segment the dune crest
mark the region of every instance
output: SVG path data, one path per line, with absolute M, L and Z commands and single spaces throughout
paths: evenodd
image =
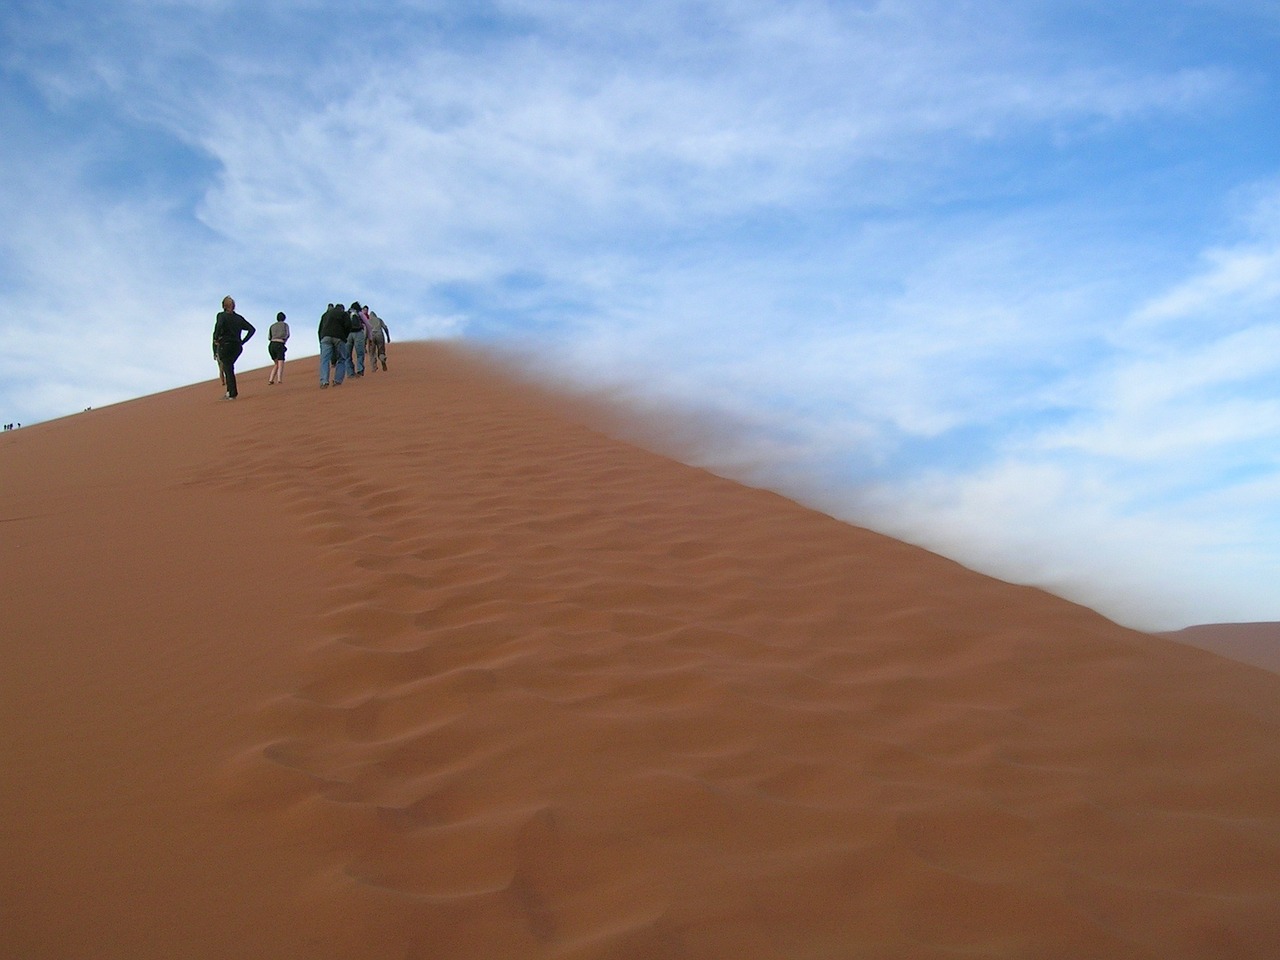
M 251 370 L 234 405 L 207 383 L 9 434 L 0 445 L 4 583 L 15 586 L 4 647 L 4 925 L 13 955 L 28 957 L 642 958 L 1271 957 L 1280 932 L 1280 677 L 1117 625 L 1048 594 L 987 578 L 928 553 L 603 436 L 565 405 L 455 346 L 396 344 L 389 373 L 320 393 L 303 359 L 270 391 Z
M 1163 634 L 1166 637 L 1280 674 L 1280 622 L 1243 623 L 1202 624 Z

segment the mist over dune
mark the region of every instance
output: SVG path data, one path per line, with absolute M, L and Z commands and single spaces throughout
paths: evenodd
M 1133 629 L 1043 591 L 981 575 L 953 561 L 618 438 L 645 421 L 544 389 L 457 344 L 394 344 L 388 371 L 319 392 L 312 357 L 290 362 L 282 386 L 246 370 L 235 403 L 209 381 L 7 433 L 0 440 L 0 578 L 8 587 L 0 675 L 3 946 L 20 958 L 592 958 L 965 957 L 1270 958 L 1280 921 L 1280 676 Z
M 1043 589 L 1089 607 L 1131 628 L 1152 632 L 1180 629 L 1214 616 L 1235 620 L 1235 611 L 1250 610 L 1266 614 L 1271 608 L 1270 590 L 1260 590 L 1257 572 L 1204 564 L 1199 535 L 1159 517 L 1121 519 L 1090 498 L 1109 498 L 1095 483 L 1076 486 L 1055 473 L 1021 469 L 988 481 L 921 466 L 887 479 L 877 467 L 881 442 L 870 433 L 861 437 L 856 422 L 833 424 L 780 403 L 776 408 L 744 401 L 743 396 L 702 383 L 694 389 L 653 374 L 653 363 L 642 372 L 599 371 L 523 340 L 485 346 L 508 374 L 556 390 L 581 419 L 626 440 L 748 485 L 776 491 L 810 508 L 936 552 L 990 576 Z M 1056 514 L 1050 500 L 1070 501 Z

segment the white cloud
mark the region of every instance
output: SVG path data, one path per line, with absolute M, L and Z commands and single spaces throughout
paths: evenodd
M 827 181 L 866 161 L 920 164 L 932 138 L 1001 136 L 1036 124 L 1107 121 L 1210 104 L 1231 84 L 1219 70 L 1182 70 L 1160 75 L 1036 60 L 1025 35 L 998 42 L 990 20 L 930 4 L 900 4 L 837 12 L 827 4 L 729 4 L 616 6 L 535 3 L 504 7 L 531 18 L 539 29 L 490 38 L 467 50 L 430 45 L 405 57 L 361 60 L 345 86 L 334 86 L 323 105 L 277 89 L 274 76 L 218 74 L 231 88 L 226 100 L 207 106 L 208 93 L 156 84 L 146 95 L 172 101 L 157 110 L 218 159 L 225 170 L 204 211 L 211 224 L 228 232 L 252 230 L 289 243 L 315 243 L 315 226 L 328 216 L 369 219 L 397 242 L 415 234 L 426 248 L 470 242 L 470 250 L 500 241 L 527 256 L 537 234 L 572 240 L 630 226 L 663 226 L 780 204 L 810 204 L 825 196 Z M 300 72 L 314 70 L 315 53 L 306 50 Z M 673 39 L 672 23 L 696 21 Z
M 1242 531 L 1274 524 L 1265 496 L 1280 413 L 1264 386 L 1274 381 L 1280 256 L 1272 223 L 1280 191 L 1258 188 L 1229 241 L 1164 235 L 1183 143 L 1212 139 L 1272 78 L 1271 60 L 1243 63 L 1194 44 L 1139 56 L 1147 26 L 1187 16 L 1188 7 L 1138 3 L 1098 13 L 1113 43 L 1058 28 L 1070 4 L 895 0 L 871 4 L 757 0 L 645 3 L 524 0 L 289 5 L 109 2 L 72 19 L 35 6 L 0 15 L 6 76 L 50 128 L 32 137 L 20 112 L 0 113 L 7 135 L 3 292 L 42 321 L 41 351 L 0 324 L 17 350 L 0 359 L 0 397 L 26 421 L 208 376 L 208 331 L 218 299 L 230 291 L 254 322 L 283 308 L 303 329 L 332 297 L 370 299 L 399 335 L 522 335 L 584 381 L 638 385 L 637 397 L 709 408 L 736 427 L 706 441 L 705 458 L 838 504 L 856 520 L 877 503 L 881 519 L 973 562 L 1006 562 L 1049 583 L 1097 585 L 1096 556 L 1110 550 L 1129 571 L 1106 582 L 1184 585 L 1212 553 L 1272 571 Z M 1177 282 L 1167 276 L 1191 248 L 1209 251 Z M 884 482 L 870 499 L 849 478 Z
M 1243 301 L 1255 306 L 1275 300 L 1270 269 L 1256 269 L 1258 239 L 1252 236 L 1233 248 L 1219 248 L 1204 259 L 1212 265 L 1140 306 L 1103 360 L 1073 375 L 1070 391 L 1074 407 L 1069 424 L 1003 437 L 1000 459 L 968 470 L 931 469 L 876 489 L 858 509 L 886 528 L 1007 578 L 1043 584 L 1142 627 L 1169 627 L 1192 620 L 1275 618 L 1280 595 L 1275 586 L 1280 563 L 1266 544 L 1280 534 L 1280 401 L 1273 386 L 1280 381 L 1280 324 L 1263 312 L 1250 322 L 1232 311 Z M 1150 303 L 1177 304 L 1153 324 Z
M 1163 322 L 1221 311 L 1231 305 L 1244 310 L 1280 299 L 1280 247 L 1267 249 L 1210 250 L 1204 256 L 1206 266 L 1200 273 L 1145 305 L 1134 318 L 1139 322 Z
M 1067 428 L 1045 434 L 1044 448 L 1075 451 L 1082 454 L 1153 462 L 1168 458 L 1199 455 L 1248 442 L 1269 443 L 1280 439 L 1280 403 L 1271 387 L 1280 377 L 1280 326 L 1252 327 L 1206 343 L 1153 343 L 1145 353 L 1118 353 L 1105 368 L 1099 369 L 1089 402 L 1092 409 Z

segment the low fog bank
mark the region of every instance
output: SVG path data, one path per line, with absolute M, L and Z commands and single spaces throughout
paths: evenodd
M 973 497 L 969 502 L 949 496 L 962 481 L 938 472 L 889 479 L 867 475 L 865 454 L 823 438 L 821 427 L 735 406 L 732 397 L 719 402 L 665 396 L 653 384 L 588 382 L 589 377 L 532 354 L 487 345 L 480 353 L 513 375 L 553 391 L 579 421 L 606 434 L 732 480 L 775 492 L 839 519 L 935 552 L 978 572 L 1015 584 L 1037 587 L 1094 610 L 1124 626 L 1148 632 L 1168 632 L 1194 625 L 1251 618 L 1235 611 L 1258 609 L 1261 602 L 1231 580 L 1230 571 L 1216 570 L 1171 549 L 1150 525 L 1114 522 L 1090 502 L 1074 504 L 1075 515 L 1013 517 Z M 1251 619 L 1270 619 L 1265 610 Z

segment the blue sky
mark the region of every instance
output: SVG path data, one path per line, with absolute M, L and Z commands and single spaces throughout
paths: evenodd
M 0 12 L 2 205 L 0 407 L 5 422 L 36 422 L 210 377 L 209 328 L 224 293 L 259 326 L 283 309 L 296 324 L 292 357 L 316 352 L 310 333 L 329 300 L 371 302 L 399 338 L 451 336 L 501 345 L 563 380 L 720 425 L 692 459 L 1016 581 L 1036 583 L 1132 625 L 1158 630 L 1207 621 L 1280 619 L 1280 6 L 1278 0 L 896 0 L 852 2 L 533 0 L 374 2 L 187 0 L 11 0 Z

